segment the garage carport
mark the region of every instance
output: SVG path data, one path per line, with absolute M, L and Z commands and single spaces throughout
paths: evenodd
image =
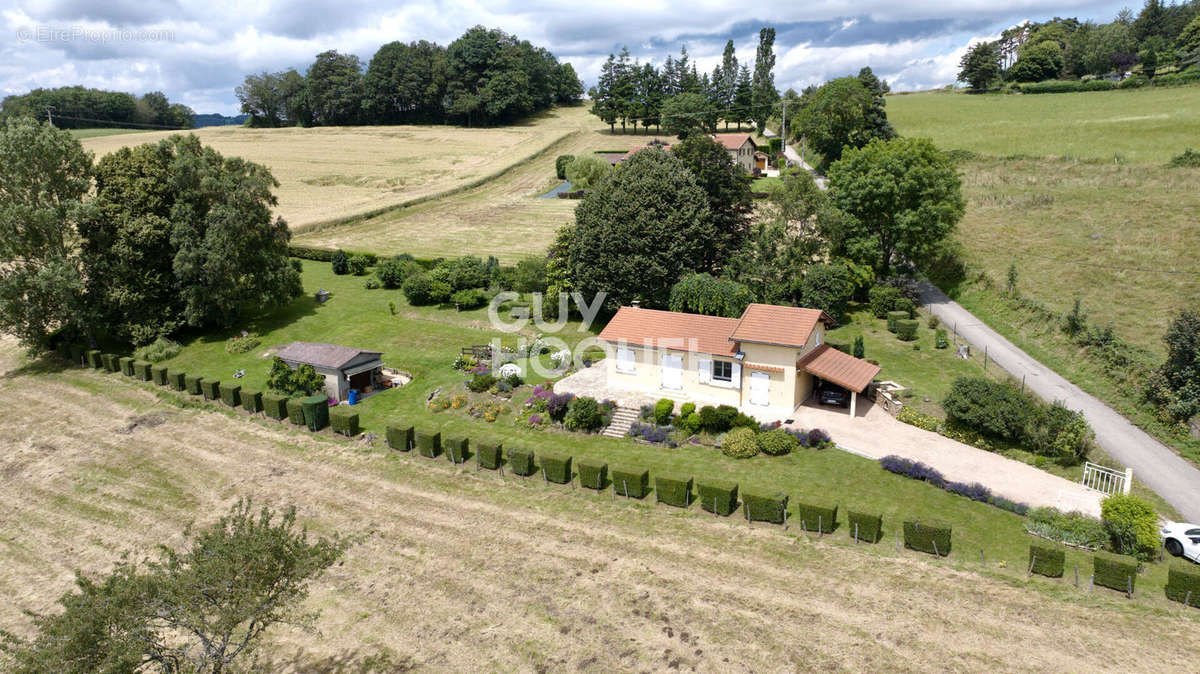
M 842 352 L 824 343 L 806 354 L 796 363 L 797 369 L 808 373 L 828 383 L 844 388 L 850 395 L 850 417 L 854 417 L 856 413 L 857 396 L 864 391 L 881 370 L 879 366 Z

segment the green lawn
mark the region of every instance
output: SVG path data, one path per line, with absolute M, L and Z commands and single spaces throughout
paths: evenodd
M 245 386 L 263 386 L 270 361 L 259 356 L 267 347 L 297 340 L 324 341 L 381 350 L 388 365 L 414 373 L 414 381 L 402 389 L 383 392 L 357 406 L 364 431 L 382 434 L 389 423 L 404 421 L 449 435 L 501 440 L 505 446 L 564 453 L 580 458 L 601 459 L 615 466 L 639 466 L 653 472 L 693 475 L 698 479 L 734 480 L 748 489 L 787 492 L 796 501 L 883 513 L 888 537 L 881 545 L 892 545 L 903 517 L 939 518 L 954 524 L 954 559 L 966 564 L 978 560 L 981 549 L 990 561 L 1006 560 L 1015 573 L 1024 562 L 1030 538 L 1023 531 L 1021 517 L 883 471 L 874 462 L 837 450 L 802 450 L 787 456 L 732 460 L 711 447 L 687 446 L 671 449 L 590 435 L 526 428 L 503 417 L 495 423 L 469 417 L 461 410 L 428 411 L 425 400 L 436 390 L 459 391 L 466 377 L 450 367 L 460 346 L 486 342 L 492 337 L 485 310 L 458 313 L 451 309 L 409 306 L 399 291 L 362 290 L 363 277 L 332 276 L 328 264 L 304 261 L 306 296 L 276 315 L 239 326 L 228 334 L 247 329 L 263 334 L 263 344 L 249 354 L 229 355 L 224 350 L 225 335 L 198 338 L 186 343 L 182 353 L 164 364 L 200 376 L 227 378 L 238 368 L 246 369 Z M 914 404 L 925 408 L 924 397 L 937 401 L 954 375 L 982 373 L 979 359 L 963 361 L 953 358 L 952 350 L 933 350 L 932 331 L 922 326 L 918 352 L 885 331 L 877 320 L 855 311 L 844 325 L 829 333 L 832 341 L 848 342 L 861 333 L 865 339 L 867 357 L 881 360 L 886 377 L 914 386 Z M 569 345 L 592 333 L 572 324 L 560 334 Z M 1148 573 L 1150 584 L 1162 586 L 1166 565 L 1152 565 Z M 330 289 L 333 299 L 319 307 L 309 298 L 317 288 Z M 1071 551 L 1069 561 L 1090 570 L 1088 557 Z M 180 396 L 157 389 L 166 398 L 177 401 Z M 388 309 L 388 301 L 396 303 L 396 315 Z M 847 537 L 844 527 L 833 536 Z
M 942 149 L 963 149 L 994 156 L 1024 155 L 1072 157 L 1112 161 L 1116 157 L 1131 163 L 1163 163 L 1189 146 L 1200 149 L 1200 86 L 1034 95 L 968 94 L 960 92 L 942 91 L 887 97 L 887 118 L 902 136 L 930 137 Z
M 135 133 L 144 133 L 148 130 L 140 129 L 116 128 L 87 128 L 85 129 L 68 129 L 69 133 L 77 140 L 106 136 L 130 134 Z
M 780 183 L 781 179 L 777 177 L 764 177 L 753 180 L 751 186 L 752 192 L 768 192 L 772 186 Z

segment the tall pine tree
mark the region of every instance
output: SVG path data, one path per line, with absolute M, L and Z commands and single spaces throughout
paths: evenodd
M 764 131 L 767 117 L 780 97 L 775 87 L 773 70 L 775 65 L 776 59 L 773 49 L 775 38 L 775 28 L 764 27 L 760 31 L 753 78 L 753 119 L 757 121 L 760 134 Z

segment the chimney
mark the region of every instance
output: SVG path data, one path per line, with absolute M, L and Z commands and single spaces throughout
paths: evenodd
M 636 300 L 632 300 L 631 305 L 631 307 L 636 308 L 640 308 L 640 300 L 634 299 Z

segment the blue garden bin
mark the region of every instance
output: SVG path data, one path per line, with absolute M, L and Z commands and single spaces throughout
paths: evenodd
M 355 405 L 358 403 L 358 399 L 359 395 L 357 390 L 351 389 L 348 394 L 348 401 L 349 405 Z

